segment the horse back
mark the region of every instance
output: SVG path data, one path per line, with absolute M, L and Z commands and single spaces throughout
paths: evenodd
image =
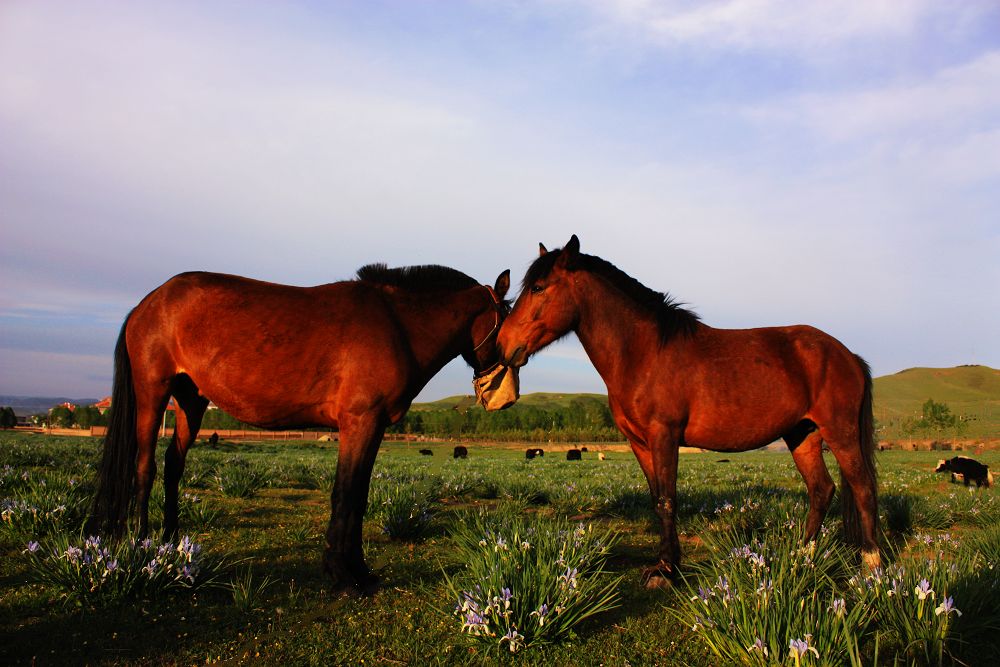
M 407 384 L 407 349 L 400 326 L 377 290 L 356 281 L 310 287 L 297 287 L 214 273 L 185 273 L 174 277 L 149 294 L 133 312 L 126 327 L 126 340 L 133 365 L 152 382 L 187 374 L 204 395 L 235 417 L 247 422 L 268 425 L 291 420 L 313 423 L 331 423 L 344 403 L 384 396 Z
M 658 349 L 646 351 L 651 355 L 636 372 L 647 381 L 633 383 L 617 396 L 618 414 L 631 431 L 639 424 L 662 423 L 682 427 L 686 444 L 721 451 L 739 451 L 763 446 L 787 433 L 803 420 L 826 421 L 832 413 L 850 412 L 856 420 L 865 384 L 864 372 L 855 356 L 840 341 L 813 327 L 805 325 L 734 330 L 702 326 L 691 336 L 676 339 Z

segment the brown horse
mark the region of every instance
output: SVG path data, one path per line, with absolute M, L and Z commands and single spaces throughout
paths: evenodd
M 175 538 L 178 530 L 178 488 L 187 452 L 196 437 L 209 400 L 240 421 L 266 428 L 320 426 L 340 429 L 340 443 L 323 564 L 338 588 L 372 589 L 378 580 L 363 561 L 362 521 L 367 505 L 371 472 L 385 428 L 403 417 L 415 396 L 442 367 L 459 355 L 480 375 L 497 366 L 495 336 L 510 307 L 504 298 L 509 287 L 509 271 L 503 271 L 491 288 L 452 268 L 429 266 L 390 269 L 383 265 L 369 265 L 359 270 L 355 280 L 302 288 L 213 273 L 186 273 L 174 277 L 145 297 L 126 318 L 116 346 L 112 410 L 89 530 L 119 535 L 136 509 L 140 534 L 148 531 L 148 502 L 156 471 L 155 450 L 158 428 L 171 395 L 177 400 L 176 426 L 165 456 L 163 540 Z M 493 397 L 488 389 L 480 399 L 491 409 Z
M 503 362 L 515 367 L 525 364 L 529 356 L 573 330 L 608 387 L 610 406 L 617 426 L 626 435 L 647 479 L 661 527 L 659 563 L 643 572 L 649 586 L 662 585 L 675 574 L 681 553 L 674 523 L 678 450 L 682 444 L 725 453 L 761 448 L 779 437 L 784 438 L 807 485 L 810 504 L 805 530 L 807 541 L 816 535 L 836 489 L 822 458 L 822 442 L 826 442 L 841 467 L 844 519 L 849 539 L 861 545 L 866 565 L 878 566 L 876 485 L 870 371 L 866 363 L 831 336 L 808 326 L 726 330 L 709 327 L 666 295 L 645 287 L 603 259 L 581 253 L 575 234 L 563 249 L 547 253 L 545 247 L 525 275 L 522 291 L 497 340 Z

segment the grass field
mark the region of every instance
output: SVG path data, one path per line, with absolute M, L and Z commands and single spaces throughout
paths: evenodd
M 178 564 L 172 579 L 153 585 L 123 553 L 85 543 L 81 531 L 99 446 L 98 440 L 0 433 L 0 629 L 0 664 L 406 664 L 671 665 L 766 664 L 991 664 L 1000 649 L 1000 506 L 995 489 L 973 491 L 930 472 L 936 453 L 884 451 L 879 458 L 886 569 L 861 579 L 853 552 L 840 543 L 836 504 L 817 546 L 803 550 L 797 538 L 806 511 L 804 486 L 788 453 L 759 452 L 739 455 L 685 454 L 681 456 L 678 506 L 686 579 L 669 590 L 647 591 L 639 585 L 639 568 L 651 561 L 657 540 L 644 479 L 630 452 L 612 451 L 605 462 L 589 451 L 582 462 L 567 462 L 553 451 L 540 460 L 524 461 L 523 448 L 470 445 L 468 460 L 452 460 L 450 444 L 431 443 L 432 457 L 417 454 L 426 444 L 384 444 L 376 465 L 365 535 L 367 558 L 384 582 L 372 598 L 333 597 L 318 567 L 337 443 L 270 443 L 199 445 L 188 455 L 181 526 L 194 543 L 169 550 Z M 565 611 L 562 626 L 546 636 L 536 606 L 544 588 L 584 605 L 584 591 L 614 591 L 605 611 L 573 621 Z M 509 590 L 494 608 L 492 631 L 469 621 L 469 600 L 480 583 L 484 600 L 493 578 Z M 541 555 L 551 542 L 562 560 L 574 539 L 579 550 L 596 543 L 591 560 L 576 567 L 546 564 Z M 103 574 L 83 576 L 87 555 L 104 549 Z M 189 578 L 179 570 L 182 562 L 201 563 Z M 982 459 L 996 470 L 1000 453 L 988 452 Z M 516 618 L 521 635 L 500 635 Z

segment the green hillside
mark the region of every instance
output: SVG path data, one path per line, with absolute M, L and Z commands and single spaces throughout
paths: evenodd
M 874 379 L 874 412 L 881 428 L 880 436 L 884 438 L 917 437 L 943 437 L 1000 438 L 1000 371 L 984 366 L 971 365 L 952 368 L 914 368 Z M 606 407 L 607 399 L 604 394 L 582 393 L 530 393 L 522 395 L 513 412 L 554 412 L 572 409 L 574 401 L 585 403 L 597 401 Z M 947 405 L 952 414 L 963 418 L 963 425 L 957 432 L 937 434 L 906 432 L 907 422 L 920 417 L 923 404 L 929 399 Z M 459 410 L 463 412 L 476 404 L 473 395 L 447 397 L 434 402 L 413 404 L 411 413 Z
M 898 437 L 905 420 L 920 416 L 922 405 L 929 399 L 946 404 L 953 414 L 965 417 L 967 426 L 964 435 L 971 437 L 1000 437 L 1000 371 L 985 366 L 971 365 L 952 368 L 912 368 L 890 375 L 874 379 L 874 395 L 875 415 L 890 437 Z

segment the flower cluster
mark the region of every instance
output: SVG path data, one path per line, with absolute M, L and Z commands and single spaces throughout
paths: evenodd
M 467 564 L 463 577 L 472 586 L 452 589 L 458 599 L 453 612 L 461 624 L 462 633 L 481 641 L 497 642 L 503 648 L 514 653 L 533 644 L 554 641 L 568 634 L 579 622 L 616 604 L 615 580 L 604 582 L 601 567 L 616 536 L 598 534 L 589 526 L 529 522 L 520 516 L 493 523 L 485 516 L 470 522 L 456 538 Z
M 23 552 L 30 562 L 34 579 L 52 585 L 66 597 L 81 599 L 97 604 L 146 595 L 153 595 L 180 588 L 190 588 L 200 583 L 203 566 L 201 546 L 186 536 L 177 543 L 158 544 L 149 539 L 129 539 L 114 543 L 105 543 L 100 537 L 92 536 L 78 543 L 65 536 L 56 536 L 46 548 L 36 540 L 29 541 Z

